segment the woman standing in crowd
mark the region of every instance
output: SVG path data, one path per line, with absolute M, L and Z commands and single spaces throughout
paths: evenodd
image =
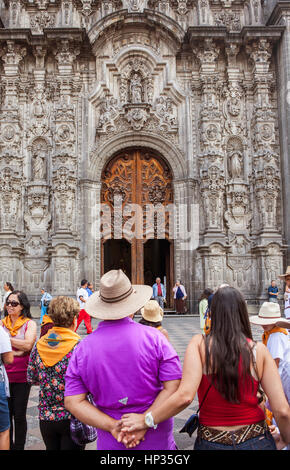
M 26 413 L 30 390 L 30 385 L 27 381 L 27 368 L 29 359 L 29 355 L 35 342 L 37 333 L 37 324 L 31 319 L 30 304 L 26 295 L 24 292 L 15 290 L 7 298 L 6 303 L 7 315 L 1 322 L 4 329 L 9 335 L 13 351 L 14 359 L 13 363 L 5 366 L 9 381 L 10 397 L 8 398 L 10 417 L 10 448 L 13 450 L 24 450 L 27 431 L 27 424 Z M 13 429 L 15 429 L 15 437 L 13 440 Z
M 182 285 L 180 280 L 177 280 L 175 285 L 173 289 L 174 295 L 176 314 L 181 314 L 185 313 L 185 300 L 187 297 L 186 290 L 185 292 L 185 287 Z
M 205 313 L 208 307 L 208 300 L 209 296 L 213 294 L 213 290 L 208 288 L 206 289 L 205 289 L 201 296 L 199 300 L 199 307 L 200 323 L 200 327 L 203 331 L 205 324 Z
M 194 335 L 188 347 L 185 356 L 182 379 L 178 390 L 152 412 L 152 423 L 156 425 L 177 414 L 190 405 L 197 391 L 200 405 L 204 401 L 200 409 L 198 430 L 194 450 L 270 450 L 276 449 L 274 440 L 265 422 L 265 415 L 259 405 L 257 396 L 259 380 L 268 398 L 282 437 L 285 443 L 290 443 L 290 408 L 285 397 L 276 365 L 266 347 L 260 343 L 255 344 L 252 338 L 246 303 L 239 291 L 231 287 L 218 288 L 211 301 L 211 333 L 205 337 L 201 335 Z M 145 422 L 144 415 L 124 414 L 122 418 L 122 431 L 127 432 L 148 428 Z
M 39 395 L 39 408 L 40 430 L 47 450 L 81 450 L 85 448 L 75 444 L 71 437 L 70 428 L 70 421 L 71 415 L 65 408 L 64 403 L 65 375 L 72 352 L 80 340 L 79 335 L 74 332 L 79 311 L 79 303 L 70 297 L 60 296 L 53 299 L 50 303 L 48 313 L 54 325 L 47 333 L 38 340 L 30 356 L 28 367 L 27 377 L 30 384 L 40 386 Z
M 9 384 L 8 379 L 5 368 L 3 364 L 11 364 L 13 361 L 13 354 L 10 340 L 8 334 L 4 330 L 2 326 L 0 326 L 0 450 L 9 450 L 9 429 L 10 427 L 9 410 L 7 398 L 9 395 Z
M 49 294 L 43 287 L 41 290 L 41 294 L 42 294 L 40 306 L 41 310 L 40 321 L 40 325 L 42 324 L 43 318 L 47 313 L 48 307 L 50 302 L 52 298 L 51 294 Z
M 141 310 L 142 319 L 141 319 L 139 323 L 156 328 L 169 340 L 169 336 L 167 331 L 166 329 L 162 327 L 163 314 L 163 310 L 162 309 L 159 305 L 157 301 L 153 300 L 149 300 L 144 306 Z
M 102 320 L 95 331 L 83 340 L 74 352 L 69 364 L 65 380 L 65 405 L 77 419 L 98 429 L 98 450 L 124 450 L 125 446 L 118 441 L 117 422 L 126 411 L 146 412 L 147 420 L 151 423 L 151 413 L 157 405 L 161 403 L 177 389 L 181 375 L 180 362 L 176 352 L 166 338 L 155 329 L 146 327 L 132 320 L 133 314 L 141 309 L 152 296 L 152 290 L 150 286 L 133 285 L 122 270 L 111 270 L 103 275 L 100 281 L 100 291 L 95 293 L 87 299 L 86 308 L 89 315 Z M 173 433 L 173 419 L 167 419 L 156 429 L 149 430 L 143 442 L 143 432 L 137 436 L 138 450 L 176 450 Z M 88 392 L 92 393 L 95 407 L 86 400 Z
M 14 289 L 11 283 L 10 282 L 6 282 L 4 285 L 5 295 L 4 293 L 3 300 L 3 312 L 4 316 L 7 316 L 6 304 L 6 300 L 8 296 L 12 293 Z
M 70 429 L 70 422 L 71 414 L 64 408 L 64 379 L 67 367 L 71 356 L 74 349 L 81 339 L 78 334 L 74 332 L 80 307 L 77 301 L 69 297 L 60 296 L 53 299 L 50 303 L 48 313 L 54 325 L 47 333 L 38 340 L 30 356 L 27 374 L 28 381 L 33 385 L 40 385 L 39 394 L 39 408 L 40 430 L 47 450 L 82 450 L 84 447 L 77 446 L 71 438 Z

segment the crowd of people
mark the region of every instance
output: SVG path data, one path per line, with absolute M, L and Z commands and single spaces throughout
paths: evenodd
M 289 335 L 290 323 L 286 315 L 288 298 L 285 293 L 285 318 L 281 316 L 280 304 L 270 300 L 262 304 L 257 316 L 249 316 L 246 301 L 238 290 L 225 283 L 213 291 L 208 288 L 201 297 L 199 306 L 201 333 L 193 336 L 186 350 L 183 366 L 163 325 L 165 288 L 158 277 L 154 286 L 133 285 L 121 269 L 110 271 L 103 275 L 97 293 L 85 278 L 77 291 L 77 300 L 66 296 L 49 297 L 43 288 L 41 304 L 44 308 L 40 335 L 37 339 L 37 323 L 31 318 L 30 304 L 24 292 L 10 288 L 5 300 L 6 315 L 0 321 L 0 449 L 24 450 L 27 432 L 26 410 L 32 384 L 39 386 L 39 426 L 46 450 L 84 450 L 86 441 L 84 437 L 97 430 L 97 450 L 123 450 L 130 447 L 139 450 L 177 450 L 173 430 L 174 416 L 189 406 L 197 393 L 200 411 L 194 450 L 271 450 L 288 448 L 290 441 L 290 360 Z M 184 287 L 179 280 L 174 288 L 175 299 L 187 299 Z M 261 326 L 262 341 L 256 343 L 253 339 L 250 323 Z M 82 320 L 85 324 L 88 334 L 83 340 L 76 332 Z M 290 291 L 290 271 L 286 272 L 282 277 Z M 91 317 L 100 320 L 97 328 L 92 332 Z M 133 320 L 136 312 L 142 313 L 140 322 Z

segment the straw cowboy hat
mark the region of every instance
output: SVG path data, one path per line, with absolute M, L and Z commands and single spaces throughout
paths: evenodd
M 150 322 L 161 322 L 163 318 L 163 309 L 161 308 L 156 300 L 149 300 L 144 306 L 141 310 L 141 314 L 144 319 Z
M 290 266 L 288 266 L 285 274 L 280 275 L 278 276 L 280 280 L 281 278 L 282 280 L 288 276 L 290 276 Z
M 86 312 L 92 317 L 104 320 L 116 320 L 124 318 L 140 310 L 144 305 L 152 296 L 152 287 L 144 285 L 132 285 L 130 281 L 123 271 L 121 269 L 117 270 L 111 270 L 103 275 L 100 280 L 100 289 L 89 297 L 85 305 Z
M 278 303 L 270 302 L 264 302 L 260 308 L 258 316 L 251 316 L 249 320 L 254 324 L 263 326 L 264 325 L 275 325 L 284 328 L 290 328 L 290 321 L 284 320 L 281 316 L 280 307 Z

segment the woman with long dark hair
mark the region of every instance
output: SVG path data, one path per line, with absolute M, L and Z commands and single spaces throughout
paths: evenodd
M 182 379 L 178 390 L 158 407 L 152 411 L 154 425 L 159 423 L 177 414 L 190 405 L 197 391 L 200 406 L 204 399 L 200 410 L 198 431 L 194 449 L 201 450 L 247 450 L 275 449 L 275 442 L 266 425 L 264 413 L 258 403 L 259 381 L 268 398 L 282 436 L 286 443 L 290 443 L 290 408 L 285 397 L 276 365 L 264 345 L 253 341 L 246 303 L 239 291 L 231 287 L 222 287 L 214 294 L 211 305 L 211 332 L 206 338 L 202 335 L 194 335 L 188 347 L 185 356 Z M 122 431 L 131 432 L 146 428 L 144 415 L 125 414 L 122 418 Z
M 5 366 L 9 381 L 10 396 L 8 400 L 10 416 L 10 448 L 13 450 L 24 450 L 27 431 L 27 426 L 26 413 L 30 390 L 30 385 L 27 381 L 27 371 L 29 356 L 36 339 L 37 331 L 37 324 L 31 319 L 30 304 L 25 293 L 15 289 L 7 298 L 6 303 L 6 307 L 8 314 L 1 322 L 4 329 L 9 335 L 13 351 L 14 359 L 13 363 Z M 13 430 L 15 431 L 13 439 Z

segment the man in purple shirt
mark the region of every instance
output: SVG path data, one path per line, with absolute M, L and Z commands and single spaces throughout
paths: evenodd
M 173 434 L 173 418 L 155 426 L 151 419 L 151 411 L 161 402 L 177 390 L 182 375 L 180 362 L 176 352 L 169 342 L 158 330 L 136 323 L 131 317 L 152 297 L 152 288 L 148 286 L 132 286 L 126 275 L 120 270 L 113 270 L 103 276 L 100 283 L 100 291 L 93 294 L 87 301 L 86 308 L 89 314 L 103 320 L 92 334 L 84 339 L 72 355 L 66 375 L 65 396 L 65 407 L 81 421 L 98 428 L 98 450 L 121 450 L 126 448 L 122 442 L 118 442 L 118 421 L 125 412 L 146 413 L 148 420 L 148 430 L 137 433 L 136 442 L 140 442 L 134 449 L 139 450 L 176 450 Z M 90 404 L 86 398 L 88 392 L 92 393 L 96 407 Z

